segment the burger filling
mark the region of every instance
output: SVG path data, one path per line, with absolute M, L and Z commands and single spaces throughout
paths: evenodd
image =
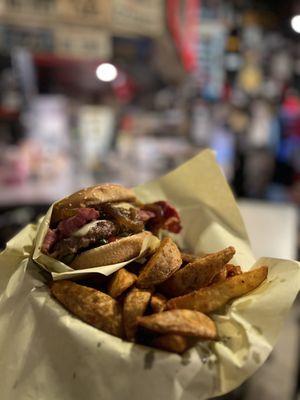
M 42 248 L 42 252 L 52 257 L 65 262 L 69 262 L 80 252 L 109 243 L 123 237 L 132 235 L 147 230 L 155 234 L 162 228 L 174 233 L 179 233 L 181 228 L 179 215 L 175 208 L 165 201 L 160 201 L 155 203 L 141 205 L 137 206 L 127 203 L 107 203 L 91 208 L 86 207 L 68 210 L 68 217 L 62 220 L 55 226 L 50 226 L 44 240 Z

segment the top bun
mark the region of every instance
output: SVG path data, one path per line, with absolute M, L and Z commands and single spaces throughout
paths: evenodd
M 62 217 L 62 210 L 67 209 L 87 207 L 92 207 L 99 204 L 110 202 L 132 202 L 136 201 L 136 197 L 133 191 L 120 185 L 116 184 L 100 184 L 102 185 L 97 185 L 80 190 L 64 198 L 58 202 L 54 204 L 52 215 L 52 222 L 58 222 Z

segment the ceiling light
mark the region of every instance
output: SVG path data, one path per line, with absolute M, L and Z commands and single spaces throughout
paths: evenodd
M 298 33 L 300 33 L 300 15 L 298 15 L 294 16 L 291 20 L 291 26 L 294 31 Z
M 117 69 L 113 64 L 107 63 L 103 63 L 99 65 L 96 70 L 96 75 L 99 80 L 105 82 L 110 82 L 116 79 L 117 75 L 118 74 Z

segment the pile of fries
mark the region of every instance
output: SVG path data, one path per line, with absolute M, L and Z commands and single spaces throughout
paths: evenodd
M 267 278 L 268 268 L 264 266 L 248 272 L 243 273 L 240 267 L 228 263 L 236 252 L 232 246 L 218 252 L 201 257 L 196 255 L 181 252 L 177 246 L 171 238 L 164 238 L 156 252 L 141 262 L 135 262 L 127 265 L 108 277 L 97 274 L 83 281 L 74 282 L 69 280 L 54 281 L 50 285 L 51 294 L 77 317 L 89 324 L 108 333 L 126 340 L 181 354 L 201 340 L 219 340 L 215 323 L 209 314 L 221 309 L 228 302 L 251 291 L 257 287 Z

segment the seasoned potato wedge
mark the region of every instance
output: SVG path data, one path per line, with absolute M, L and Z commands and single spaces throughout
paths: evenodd
M 107 289 L 108 294 L 112 297 L 115 298 L 119 296 L 130 287 L 134 284 L 137 279 L 136 275 L 132 273 L 127 271 L 125 268 L 121 268 L 113 274 L 108 284 Z
M 191 253 L 181 252 L 182 263 L 186 264 L 194 261 L 202 257 Z
M 198 339 L 196 338 L 190 337 L 186 337 L 181 335 L 175 334 L 167 334 L 158 337 L 153 340 L 151 344 L 155 347 L 166 351 L 181 354 L 188 350 L 190 348 L 195 345 Z
M 160 283 L 167 279 L 175 272 L 180 268 L 182 261 L 180 252 L 177 246 L 171 238 L 168 237 L 163 239 L 158 249 L 155 253 L 150 259 L 145 266 L 140 274 L 136 283 L 137 286 L 141 288 L 146 288 L 151 287 Z
M 226 304 L 229 300 L 243 295 L 251 291 L 257 287 L 266 279 L 268 272 L 268 268 L 264 266 L 235 276 L 234 276 L 223 281 L 201 289 L 192 292 L 183 296 L 176 297 L 168 301 L 167 306 L 168 309 L 187 309 L 196 310 L 205 313 L 209 313 L 214 311 Z
M 219 273 L 216 275 L 215 276 L 212 281 L 212 284 L 224 281 L 227 279 L 227 270 L 226 266 L 227 265 L 223 266 Z
M 226 264 L 221 270 L 214 278 L 212 282 L 213 284 L 216 283 L 226 280 L 226 279 L 242 273 L 241 267 L 231 264 Z
M 179 296 L 190 292 L 196 289 L 207 286 L 211 283 L 214 277 L 221 271 L 223 266 L 232 258 L 235 253 L 235 249 L 233 247 L 229 247 L 216 253 L 210 254 L 186 265 L 174 274 L 160 286 L 161 290 L 170 297 Z
M 129 341 L 134 341 L 137 329 L 137 318 L 143 315 L 146 309 L 151 297 L 151 291 L 142 289 L 133 288 L 126 296 L 124 301 L 123 308 L 123 319 L 125 335 Z
M 172 310 L 141 317 L 138 317 L 138 324 L 146 329 L 163 334 L 177 334 L 185 336 L 191 336 L 203 339 L 212 339 L 216 338 L 217 334 L 215 323 L 207 316 L 197 311 L 185 310 Z
M 153 313 L 158 313 L 164 311 L 167 301 L 166 297 L 159 293 L 154 293 L 151 298 L 150 303 Z
M 67 308 L 72 313 L 85 322 L 95 327 L 113 335 L 120 337 L 122 337 L 122 316 L 121 309 L 117 301 L 110 297 L 110 296 L 95 289 L 83 286 L 67 280 L 53 282 L 50 288 L 53 296 Z
M 227 278 L 232 277 L 236 275 L 238 275 L 242 273 L 241 267 L 236 265 L 231 264 L 227 264 L 226 267 L 227 274 Z

